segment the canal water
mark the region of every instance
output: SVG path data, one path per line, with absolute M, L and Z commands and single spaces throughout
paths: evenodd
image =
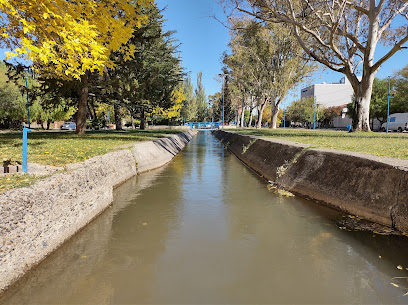
M 283 197 L 269 190 L 267 183 L 242 164 L 232 155 L 207 131 L 192 140 L 172 162 L 163 168 L 134 178 L 116 189 L 114 202 L 109 209 L 32 271 L 21 281 L 0 298 L 0 303 L 8 304 L 266 304 L 408 304 L 408 281 L 408 238 L 401 236 L 385 236 L 368 232 L 346 230 L 341 223 L 347 216 L 298 197 Z

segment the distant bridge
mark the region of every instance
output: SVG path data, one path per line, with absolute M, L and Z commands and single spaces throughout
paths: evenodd
M 184 124 L 190 126 L 191 129 L 202 130 L 215 130 L 220 128 L 221 124 L 222 123 L 216 122 L 190 122 L 188 123 Z

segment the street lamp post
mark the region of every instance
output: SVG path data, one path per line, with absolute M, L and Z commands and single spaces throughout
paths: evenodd
M 316 110 L 316 96 L 314 96 L 313 111 L 314 109 L 313 120 L 313 130 L 315 130 L 315 126 Z
M 224 129 L 224 88 L 225 78 L 225 74 L 220 74 L 218 75 L 222 77 L 222 129 Z
M 23 131 L 22 152 L 22 169 L 24 173 L 28 173 L 28 166 L 27 162 L 28 158 L 28 147 L 27 149 L 28 143 L 28 134 L 31 130 L 30 116 L 29 105 L 28 86 L 27 75 L 25 75 L 25 79 L 27 94 L 26 92 L 27 103 L 26 101 L 27 111 L 28 127 L 27 129 L 25 124 L 24 122 Z
M 222 128 L 224 129 L 225 122 L 224 121 L 224 77 L 223 79 L 223 85 L 222 92 L 223 90 L 222 103 L 222 126 L 223 126 Z
M 283 111 L 284 117 L 284 121 L 283 119 L 284 122 L 283 126 L 284 130 L 286 126 L 285 117 L 285 108 Z
M 389 129 L 389 121 L 390 105 L 390 98 L 392 98 L 394 97 L 390 95 L 390 76 L 388 76 L 388 92 L 387 109 L 387 125 L 386 132 L 388 135 Z
M 31 126 L 30 125 L 30 118 L 29 103 L 28 88 L 27 76 L 25 76 L 26 87 L 27 91 L 26 95 L 27 103 L 26 101 L 27 111 L 28 126 L 29 130 Z

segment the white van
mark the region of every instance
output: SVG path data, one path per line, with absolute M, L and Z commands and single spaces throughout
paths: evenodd
M 405 130 L 408 130 L 408 113 L 394 113 L 389 116 L 389 123 L 388 130 L 391 131 L 396 131 L 401 132 Z M 387 126 L 387 122 L 385 122 L 384 124 L 383 122 L 381 129 L 382 131 L 386 131 Z

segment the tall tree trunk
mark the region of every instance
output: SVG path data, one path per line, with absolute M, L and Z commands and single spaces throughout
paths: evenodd
M 253 114 L 252 116 L 252 114 L 253 108 L 250 108 L 250 117 L 248 127 L 252 127 Z
M 278 128 L 277 127 L 277 124 L 280 107 L 281 101 L 282 103 L 282 98 L 280 97 L 275 96 L 271 101 L 271 123 L 269 127 L 269 128 L 274 129 Z
M 354 93 L 356 97 L 354 110 L 353 117 L 353 131 L 370 131 L 370 120 L 369 115 L 371 95 L 372 94 L 373 84 L 375 73 L 371 73 L 373 74 L 369 76 L 363 76 L 362 81 L 358 84 L 357 88 L 357 92 Z
M 87 103 L 88 95 L 88 72 L 85 73 L 85 74 L 81 76 L 81 85 L 82 85 L 78 106 L 77 116 L 76 129 L 75 134 L 79 134 L 80 135 L 85 134 L 86 126 Z
M 275 106 L 275 103 L 273 103 L 271 104 L 272 110 L 271 122 L 270 127 L 272 129 L 276 129 L 277 127 L 277 123 L 279 111 L 279 107 L 280 101 L 278 101 L 278 102 Z
M 49 119 L 47 122 L 47 128 L 45 129 L 49 130 L 50 128 L 51 122 Z
M 244 101 L 245 101 L 244 97 L 242 97 L 241 104 L 241 112 L 239 114 L 239 125 L 236 126 L 243 127 L 244 125 L 244 114 L 245 110 L 244 107 L 245 109 Z
M 141 130 L 145 130 L 146 128 L 147 123 L 146 121 L 146 117 L 145 113 L 144 108 L 142 108 L 141 113 L 140 128 Z
M 121 114 L 120 111 L 121 111 L 121 107 L 119 105 L 115 104 L 114 107 L 114 114 L 115 118 L 116 130 L 123 130 Z
M 267 103 L 266 101 L 261 104 L 261 105 L 258 109 L 258 117 L 257 128 L 262 128 L 262 119 L 263 113 L 266 107 Z
M 244 104 L 242 104 L 242 108 L 240 109 L 242 109 L 241 113 L 240 126 L 240 127 L 244 127 L 245 123 L 244 125 L 245 121 L 244 123 L 245 117 L 245 109 Z

